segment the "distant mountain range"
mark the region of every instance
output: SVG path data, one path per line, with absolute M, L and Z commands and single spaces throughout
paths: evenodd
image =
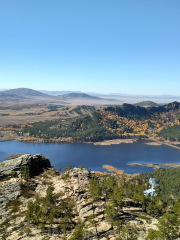
M 48 94 L 35 90 L 27 88 L 16 88 L 18 89 L 13 89 L 2 91 L 0 91 L 0 100 L 9 101 L 13 101 L 25 99 L 41 98 L 45 99 L 64 100 L 83 99 L 90 99 L 97 100 L 101 100 L 101 98 L 93 96 L 80 92 L 69 92 L 65 94 L 53 95 Z M 59 93 L 57 90 L 56 94 Z M 50 93 L 47 91 L 46 91 L 46 92 Z M 60 93 L 62 93 L 61 91 Z
M 92 96 L 108 98 L 130 97 L 135 98 L 133 97 L 148 98 L 172 98 L 177 97 L 175 98 L 180 98 L 180 96 L 170 95 L 155 95 L 139 94 L 132 94 L 116 93 L 105 93 L 89 92 L 85 92 L 85 94 Z M 41 92 L 47 94 L 56 96 L 58 95 L 62 95 L 72 93 L 83 93 L 80 91 L 52 91 L 42 90 L 38 90 Z
M 132 97 L 152 98 L 172 98 L 177 97 L 175 98 L 180 98 L 180 96 L 172 95 L 166 95 L 168 94 L 160 95 L 156 95 L 138 94 L 133 94 L 115 93 L 106 93 L 88 92 L 84 92 L 85 95 L 86 94 L 90 96 L 103 97 L 108 98 L 112 97 L 113 98 L 118 97 L 116 98 L 123 97 Z M 36 93 L 38 92 L 46 94 L 46 95 L 55 96 L 68 94 L 73 93 L 83 93 L 82 91 L 64 91 L 66 90 L 58 91 L 38 90 L 34 90 L 27 88 L 20 88 L 8 90 L 6 89 L 0 88 L 0 91 L 5 91 L 8 93 L 7 91 L 9 91 L 9 94 L 13 94 L 16 92 L 17 94 L 19 90 L 20 94 L 26 93 L 31 95 L 31 93 L 29 92 L 35 91 Z M 39 96 L 41 95 L 38 93 L 38 97 Z M 35 94 L 34 96 L 36 96 Z M 43 96 L 42 94 L 41 96 Z
M 135 95 L 116 93 L 105 94 L 92 92 L 90 93 L 85 93 L 78 91 L 74 92 L 70 91 L 49 91 L 45 90 L 39 91 L 27 88 L 18 88 L 14 89 L 6 90 L 1 88 L 0 95 L 0 102 L 6 103 L 7 102 L 11 103 L 22 102 L 29 102 L 27 101 L 34 102 L 45 104 L 56 104 L 69 105 L 67 104 L 76 105 L 103 105 L 105 106 L 120 105 L 124 103 L 129 103 L 134 104 L 137 106 L 153 107 L 167 103 L 167 102 L 180 101 L 180 96 L 164 95 L 149 96 L 141 95 Z

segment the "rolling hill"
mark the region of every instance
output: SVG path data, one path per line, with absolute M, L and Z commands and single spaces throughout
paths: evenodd
M 19 88 L 15 89 L 12 89 L 4 91 L 3 91 L 5 94 L 14 95 L 22 97 L 49 97 L 49 95 L 43 93 L 32 89 L 26 88 Z
M 74 93 L 65 94 L 57 96 L 59 100 L 60 99 L 65 100 L 72 99 L 76 99 L 80 98 L 83 99 L 81 98 L 86 99 L 90 99 L 101 100 L 101 98 L 93 96 L 83 93 L 73 92 Z
M 0 91 L 0 101 L 3 102 L 18 102 L 23 100 L 24 98 L 21 96 L 16 95 L 12 94 L 5 93 L 7 92 L 5 91 Z
M 53 96 L 64 95 L 65 94 L 74 93 L 74 91 L 53 91 L 43 90 L 39 90 L 40 92 Z M 82 93 L 79 91 L 75 91 L 75 94 L 77 92 L 78 93 Z
M 94 99 L 96 100 L 101 99 L 101 98 L 93 96 L 80 92 L 71 92 L 64 94 L 61 94 L 57 96 L 53 96 L 39 91 L 27 88 L 18 88 L 16 89 L 12 89 L 4 91 L 3 92 L 4 94 L 9 95 L 13 95 L 15 96 L 28 98 L 33 97 L 42 97 L 46 98 L 53 97 L 54 99 L 63 100 L 80 99 Z M 58 93 L 58 92 L 59 91 L 55 92 Z M 63 93 L 63 91 L 61 92 Z
M 0 102 L 7 103 L 14 102 L 12 103 L 27 102 L 34 102 L 46 104 L 51 104 L 58 105 L 56 104 L 75 105 L 97 105 L 108 104 L 110 100 L 107 100 L 99 97 L 93 96 L 80 92 L 70 92 L 65 94 L 55 95 L 53 95 L 46 94 L 39 91 L 27 88 L 15 88 L 17 89 L 12 89 L 4 91 L 0 91 Z M 59 92 L 57 90 L 56 94 Z M 60 92 L 63 93 L 63 92 L 64 91 Z

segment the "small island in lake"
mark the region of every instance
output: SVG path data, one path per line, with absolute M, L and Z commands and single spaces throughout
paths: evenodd
M 180 168 L 180 163 L 163 163 L 159 164 L 161 163 L 149 164 L 147 164 L 143 163 L 145 164 L 136 163 L 133 163 L 129 164 L 126 165 L 130 166 L 134 166 L 143 167 L 147 167 L 156 169 L 161 167 L 162 166 L 170 168 Z

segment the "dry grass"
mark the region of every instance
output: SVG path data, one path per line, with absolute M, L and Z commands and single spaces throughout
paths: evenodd
M 26 124 L 30 122 L 34 122 L 39 121 L 56 119 L 65 118 L 70 118 L 79 116 L 80 115 L 73 111 L 73 109 L 77 106 L 73 105 L 67 106 L 57 108 L 57 111 L 52 111 L 47 107 L 51 104 L 13 104 L 15 105 L 4 104 L 2 108 L 0 106 L 0 126 L 4 127 L 8 124 Z M 88 112 L 82 109 L 82 114 L 88 114 Z M 81 104 L 85 104 L 83 103 L 81 102 Z M 57 103 L 57 105 L 61 105 L 59 104 Z M 95 108 L 98 109 L 98 107 Z

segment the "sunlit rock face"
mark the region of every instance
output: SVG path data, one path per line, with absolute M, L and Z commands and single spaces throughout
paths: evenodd
M 45 168 L 51 167 L 51 165 L 49 159 L 42 156 L 43 155 L 38 154 L 34 155 L 26 154 L 17 158 L 8 160 L 5 161 L 0 163 L 0 179 L 4 179 L 3 178 L 12 176 L 12 172 L 16 172 L 16 174 L 20 174 L 21 167 L 26 166 L 30 167 L 29 168 L 29 174 L 33 176 L 38 174 Z

